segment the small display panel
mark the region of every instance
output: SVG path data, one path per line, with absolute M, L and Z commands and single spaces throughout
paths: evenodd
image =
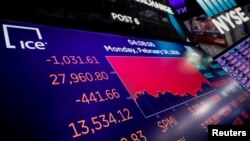
M 250 91 L 250 37 L 248 38 L 239 44 L 234 47 L 230 50 L 217 59 L 218 63 L 236 80 L 249 91 Z

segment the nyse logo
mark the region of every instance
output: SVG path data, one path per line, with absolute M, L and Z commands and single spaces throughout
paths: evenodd
M 21 49 L 27 49 L 34 50 L 36 49 L 41 50 L 45 50 L 45 46 L 48 44 L 46 42 L 42 42 L 43 39 L 41 34 L 39 28 L 35 28 L 31 27 L 21 26 L 11 25 L 3 24 L 3 30 L 5 39 L 6 47 L 6 48 L 11 49 L 16 49 L 19 45 Z M 15 45 L 11 43 L 9 31 L 11 29 L 26 30 L 28 32 L 34 32 L 36 35 L 39 41 L 29 40 L 19 40 L 18 44 L 15 44 Z M 11 36 L 13 36 L 12 34 Z
M 230 9 L 238 5 L 237 4 L 235 1 L 236 0 L 197 0 L 198 3 L 209 17 L 213 17 L 212 20 L 212 21 L 221 34 L 226 34 L 224 33 L 230 31 L 230 27 L 232 29 L 236 27 L 235 25 L 240 25 L 244 23 L 245 22 L 249 21 L 249 17 L 247 17 L 240 7 L 234 8 L 233 10 L 227 11 Z M 223 14 L 219 14 L 223 12 L 226 12 Z
M 209 17 L 216 15 L 227 10 L 236 6 L 237 6 L 236 2 L 233 0 L 216 0 L 218 1 L 214 0 L 197 0 L 197 1 L 199 4 L 203 9 Z

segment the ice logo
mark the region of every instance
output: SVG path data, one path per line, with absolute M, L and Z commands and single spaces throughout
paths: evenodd
M 43 39 L 40 31 L 39 28 L 30 27 L 22 26 L 13 25 L 3 24 L 3 31 L 5 40 L 6 48 L 9 49 L 16 49 L 19 45 L 21 49 L 25 49 L 36 50 L 34 49 L 41 50 L 45 50 L 47 43 L 42 41 Z M 35 38 L 37 37 L 37 40 L 19 40 L 17 44 L 15 41 L 15 45 L 13 42 L 12 44 L 10 38 L 10 34 L 9 30 L 11 29 L 15 29 L 15 31 L 25 30 L 31 32 L 35 32 L 36 37 Z M 11 36 L 13 36 L 12 33 Z M 33 36 L 32 38 L 34 38 Z

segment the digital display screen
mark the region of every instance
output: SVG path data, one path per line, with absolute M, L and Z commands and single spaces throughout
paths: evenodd
M 246 22 L 242 22 L 242 24 L 238 24 L 231 26 L 233 27 L 227 27 L 229 24 L 228 22 L 219 24 L 220 26 L 218 26 L 218 20 L 216 23 L 216 20 L 220 19 L 226 15 L 228 15 L 228 11 L 224 11 L 215 15 L 211 16 L 207 15 L 206 10 L 204 9 L 202 10 L 206 13 L 204 14 L 200 14 L 188 19 L 184 23 L 187 28 L 192 34 L 196 42 L 200 45 L 203 50 L 211 56 L 213 57 L 217 56 L 226 50 L 230 47 L 235 43 L 248 36 L 249 36 L 250 26 L 250 21 L 249 19 L 250 15 L 249 11 L 250 7 L 249 3 L 248 5 L 242 6 L 237 6 L 239 11 L 240 9 L 248 20 Z M 228 31 L 222 32 L 220 27 L 224 27 L 223 25 L 227 28 L 228 28 Z M 211 3 L 208 1 L 203 1 L 199 0 L 200 3 L 206 2 Z M 232 18 L 232 23 L 235 23 L 234 18 Z M 231 8 L 231 11 L 235 9 Z M 213 3 L 217 3 L 216 1 Z M 203 6 L 198 6 L 201 7 Z
M 227 124 L 232 125 L 238 125 L 249 124 L 250 104 L 250 94 L 230 76 L 215 62 L 194 46 L 163 41 L 75 30 L 39 25 L 6 21 L 2 21 L 0 35 L 0 62 L 1 70 L 0 77 L 2 82 L 0 91 L 1 97 L 1 137 L 11 141 L 15 140 L 38 141 L 167 141 L 184 141 L 188 140 L 207 141 L 207 125 Z
M 234 47 L 230 50 L 217 59 L 218 63 L 235 79 L 241 84 L 250 92 L 250 67 L 249 69 L 250 63 L 250 37 Z
M 191 27 L 191 31 L 198 42 L 203 43 L 211 44 L 215 45 L 218 45 L 225 48 L 228 46 L 227 41 L 225 35 L 221 35 L 212 22 L 212 19 L 208 17 L 204 16 L 199 16 L 201 17 L 196 17 L 191 20 L 190 19 Z

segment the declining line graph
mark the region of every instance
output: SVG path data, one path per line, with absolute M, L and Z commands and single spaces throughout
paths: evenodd
M 177 58 L 157 57 L 144 57 L 112 56 L 108 56 L 107 59 L 121 80 L 124 84 L 131 96 L 141 110 L 145 117 L 149 117 L 161 112 L 177 106 L 183 103 L 199 97 L 210 92 L 214 90 L 211 83 L 197 70 L 193 64 L 189 62 L 186 58 L 182 57 Z

